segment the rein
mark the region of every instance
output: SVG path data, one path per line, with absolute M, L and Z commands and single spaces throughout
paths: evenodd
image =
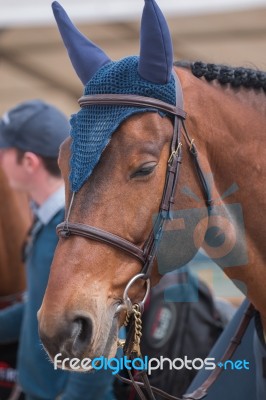
M 139 372 L 138 375 L 142 380 L 141 382 L 135 380 L 130 371 L 129 372 L 130 380 L 119 375 L 115 375 L 123 382 L 132 385 L 138 394 L 141 400 L 156 400 L 152 392 L 153 392 L 168 400 L 201 400 L 206 397 L 210 388 L 216 381 L 224 369 L 216 365 L 216 367 L 208 377 L 202 384 L 202 385 L 193 392 L 189 394 L 185 394 L 180 398 L 169 394 L 162 390 L 150 385 L 146 371 Z M 250 303 L 248 303 L 246 309 L 233 337 L 231 339 L 229 344 L 220 360 L 219 364 L 231 359 L 237 348 L 241 343 L 243 337 L 249 324 L 251 319 L 254 315 L 255 307 Z M 141 358 L 141 354 L 136 352 L 138 345 L 135 338 L 134 349 L 128 352 L 127 345 L 127 341 L 124 345 L 124 353 L 127 355 L 136 357 Z M 140 387 L 146 390 L 149 389 L 149 397 L 144 397 L 143 392 L 139 393 Z M 129 329 L 129 336 L 133 333 Z M 133 310 L 134 319 L 136 317 Z
M 182 89 L 178 77 L 174 73 L 176 82 L 176 102 L 175 106 L 153 98 L 134 95 L 111 94 L 87 95 L 80 98 L 79 103 L 81 107 L 88 107 L 95 104 L 114 105 L 130 105 L 136 107 L 146 107 L 155 108 L 167 112 L 174 116 L 174 126 L 164 188 L 158 214 L 154 226 L 142 248 L 119 236 L 107 231 L 92 226 L 79 223 L 69 223 L 69 217 L 74 197 L 73 193 L 66 220 L 57 226 L 57 234 L 62 238 L 67 238 L 72 235 L 76 235 L 105 243 L 117 248 L 135 258 L 142 264 L 141 272 L 130 280 L 126 287 L 123 297 L 123 302 L 127 310 L 127 316 L 126 321 L 129 325 L 129 331 L 126 341 L 119 341 L 118 345 L 124 348 L 124 353 L 133 359 L 141 356 L 140 348 L 141 328 L 141 314 L 143 310 L 145 301 L 150 289 L 150 275 L 163 229 L 164 223 L 170 216 L 174 200 L 179 174 L 180 165 L 182 160 L 181 127 L 183 127 L 184 136 L 195 165 L 197 173 L 205 194 L 206 205 L 209 211 L 212 205 L 212 201 L 208 184 L 198 158 L 198 153 L 194 141 L 190 139 L 184 123 L 186 116 L 183 107 Z M 122 381 L 133 385 L 141 400 L 155 400 L 153 392 L 169 400 L 199 400 L 205 397 L 208 390 L 223 370 L 217 367 L 200 388 L 189 395 L 185 395 L 180 399 L 150 385 L 146 371 L 138 372 L 142 382 L 136 381 L 129 370 L 130 380 L 119 376 L 117 377 Z M 244 317 L 222 360 L 230 358 L 239 344 L 254 310 L 254 306 L 250 305 Z M 146 294 L 141 303 L 132 305 L 127 293 L 130 287 L 138 279 L 143 279 L 146 283 Z M 141 389 L 145 390 L 145 395 Z M 117 312 L 120 311 L 119 306 Z

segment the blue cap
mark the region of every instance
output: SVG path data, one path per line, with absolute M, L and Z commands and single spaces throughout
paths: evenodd
M 60 144 L 69 136 L 70 127 L 68 119 L 62 112 L 55 107 L 41 100 L 36 99 L 21 103 L 4 114 L 0 120 L 0 148 L 16 148 L 25 151 L 29 151 L 47 157 L 57 158 Z

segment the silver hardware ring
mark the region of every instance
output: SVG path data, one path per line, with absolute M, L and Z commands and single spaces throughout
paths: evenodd
M 132 303 L 128 295 L 128 292 L 130 288 L 137 280 L 142 278 L 145 274 L 144 273 L 140 273 L 140 274 L 135 275 L 128 283 L 124 291 L 123 297 L 123 301 L 126 305 L 129 311 L 130 310 L 131 312 L 132 308 Z M 144 282 L 146 282 L 146 291 L 145 295 L 143 299 L 139 304 L 141 309 L 143 309 L 144 305 L 149 293 L 150 289 L 150 279 L 148 279 Z

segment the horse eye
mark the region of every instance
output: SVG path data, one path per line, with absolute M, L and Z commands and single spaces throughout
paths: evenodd
M 131 174 L 130 178 L 132 178 L 144 176 L 150 175 L 154 170 L 157 164 L 154 162 L 150 163 L 148 163 L 143 165 L 139 168 L 133 173 Z

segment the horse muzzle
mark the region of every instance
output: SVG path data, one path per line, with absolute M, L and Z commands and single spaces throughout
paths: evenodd
M 71 358 L 76 357 L 80 358 L 84 356 L 91 344 L 93 336 L 93 324 L 92 319 L 89 315 L 80 313 L 73 316 L 67 319 L 58 321 L 54 320 L 53 326 L 47 324 L 45 318 L 40 310 L 38 314 L 39 324 L 39 336 L 45 348 L 51 359 L 54 359 L 57 353 L 62 353 L 62 357 L 67 357 Z

